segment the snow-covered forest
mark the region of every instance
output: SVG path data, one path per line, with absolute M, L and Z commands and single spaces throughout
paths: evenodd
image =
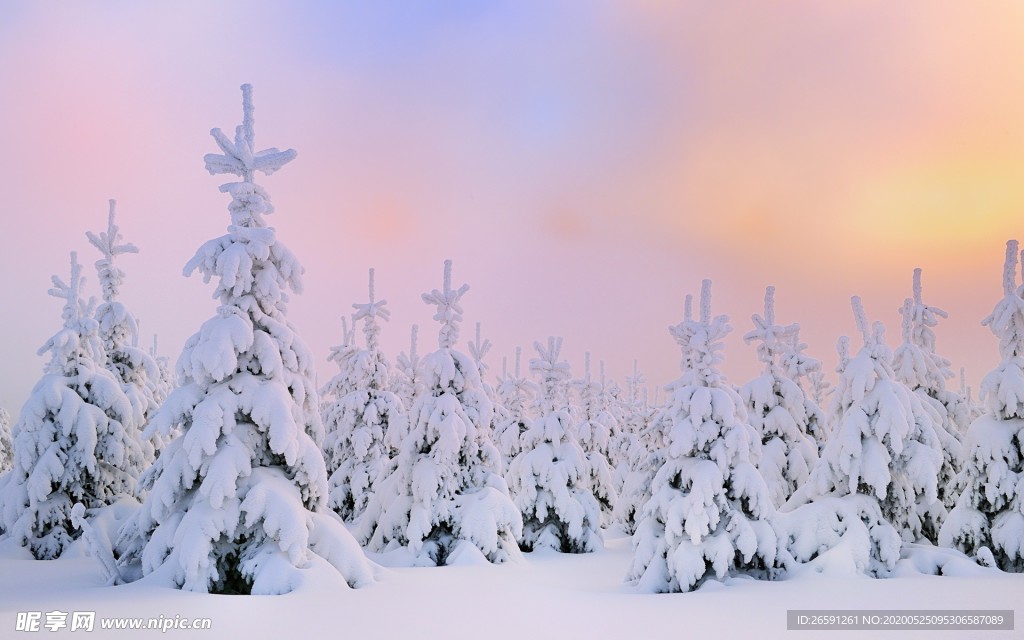
M 389 587 L 383 567 L 523 565 L 552 554 L 629 554 L 619 579 L 629 593 L 686 592 L 746 580 L 787 583 L 812 575 L 883 580 L 900 575 L 989 577 L 1024 572 L 1024 267 L 1016 240 L 1006 242 L 1001 297 L 984 320 L 997 354 L 976 398 L 941 350 L 943 310 L 927 304 L 921 269 L 908 276 L 899 335 L 887 338 L 884 323 L 868 315 L 864 301 L 852 295 L 850 308 L 860 336 L 838 338 L 839 367 L 831 377 L 801 341 L 798 322 L 783 323 L 786 293 L 770 286 L 748 322 L 714 314 L 711 281 L 686 299 L 679 323 L 660 330 L 679 347 L 679 378 L 647 384 L 638 370 L 622 381 L 607 377 L 596 346 L 577 369 L 561 355 L 564 337 L 546 337 L 504 356 L 499 370 L 480 323 L 469 341 L 461 329 L 473 318 L 471 276 L 444 262 L 440 287 L 421 295 L 437 325 L 414 328 L 408 352 L 385 354 L 378 339 L 393 320 L 370 264 L 368 294 L 341 323 L 341 344 L 325 354 L 312 353 L 287 315 L 291 296 L 301 294 L 303 266 L 269 223 L 275 209 L 264 183 L 296 157 L 296 150 L 257 145 L 252 87 L 243 85 L 241 122 L 231 134 L 212 130 L 216 151 L 203 158 L 209 174 L 233 177 L 219 189 L 229 197 L 227 233 L 201 245 L 184 270 L 213 284 L 216 303 L 176 358 L 143 347 L 138 319 L 153 310 L 126 308 L 118 295 L 132 284 L 129 254 L 143 250 L 123 239 L 112 200 L 103 232 L 85 232 L 96 252 L 96 290 L 74 251 L 68 277 L 53 276 L 50 294 L 62 301 L 53 336 L 38 351 L 47 360 L 24 406 L 0 414 L 0 553 L 17 571 L 30 572 L 37 562 L 78 557 L 105 585 L 141 585 L 213 594 L 262 594 Z M 751 380 L 729 381 L 720 368 L 727 357 L 759 360 L 762 372 Z M 735 326 L 745 331 L 746 352 L 726 354 L 723 341 Z M 332 379 L 318 382 L 315 365 L 322 358 L 338 366 Z M 509 567 L 494 567 L 493 582 L 518 574 Z M 437 330 L 436 348 L 425 339 Z
M 1024 252 L 1024 118 L 1024 4 L 909 0 L 898 3 L 571 2 L 552 0 L 505 2 L 248 2 L 237 0 L 124 3 L 0 3 L 0 282 L 0 638 L 86 633 L 93 637 L 382 638 L 792 638 L 794 612 L 1014 613 L 1024 598 Z M 870 628 L 843 637 L 922 637 L 936 631 Z M 966 639 L 988 635 L 971 625 L 938 634 Z

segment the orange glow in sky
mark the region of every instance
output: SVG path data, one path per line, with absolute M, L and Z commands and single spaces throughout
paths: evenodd
M 421 351 L 432 346 L 436 330 L 418 294 L 439 286 L 443 259 L 453 257 L 456 282 L 468 281 L 466 337 L 477 320 L 495 346 L 488 365 L 500 373 L 501 357 L 551 334 L 565 336 L 565 353 L 579 370 L 587 350 L 621 380 L 636 358 L 653 386 L 677 376 L 678 355 L 666 328 L 682 317 L 682 301 L 706 276 L 715 280 L 715 309 L 733 320 L 724 370 L 739 385 L 759 369 L 753 349 L 741 341 L 768 285 L 776 285 L 779 321 L 801 323 L 810 353 L 834 368 L 836 338 L 855 331 L 848 298 L 860 294 L 871 318 L 886 322 L 890 347 L 899 339 L 898 307 L 909 293 L 913 267 L 924 268 L 925 300 L 951 314 L 937 329 L 939 350 L 975 383 L 997 363 L 996 341 L 979 323 L 998 301 L 1004 241 L 1024 233 L 1024 4 L 938 1 L 836 3 L 628 2 L 254 3 L 193 1 L 174 3 L 11 3 L 0 7 L 0 180 L 2 303 L 0 310 L 0 404 L 16 414 L 43 367 L 35 351 L 60 325 L 60 303 L 46 295 L 50 274 L 65 274 L 68 251 L 77 250 L 88 268 L 95 259 L 83 235 L 104 225 L 107 198 L 118 198 L 121 231 L 141 252 L 124 258 L 124 300 L 173 361 L 185 340 L 215 309 L 208 284 L 181 277 L 181 268 L 202 242 L 223 232 L 227 200 L 203 169 L 202 155 L 216 150 L 208 130 L 237 124 L 241 82 L 255 84 L 257 142 L 298 151 L 298 160 L 263 182 L 278 209 L 270 221 L 307 269 L 305 292 L 293 301 L 290 317 L 329 375 L 328 348 L 340 340 L 340 317 L 365 297 L 366 269 L 376 267 L 377 291 L 393 309 L 381 341 L 391 357 L 406 348 L 411 323 L 421 324 Z

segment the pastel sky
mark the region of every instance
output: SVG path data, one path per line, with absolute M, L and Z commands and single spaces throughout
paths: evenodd
M 366 270 L 377 268 L 377 290 L 393 311 L 381 341 L 392 357 L 407 347 L 410 324 L 421 324 L 422 350 L 436 345 L 436 327 L 419 294 L 441 285 L 443 259 L 453 258 L 456 283 L 467 282 L 465 339 L 478 320 L 495 346 L 487 361 L 495 374 L 504 356 L 550 334 L 565 336 L 565 352 L 578 372 L 587 349 L 620 379 L 637 359 L 652 385 L 664 385 L 678 374 L 678 350 L 666 329 L 682 317 L 683 297 L 707 277 L 715 280 L 715 309 L 733 320 L 724 371 L 739 384 L 759 370 L 753 348 L 741 342 L 768 284 L 776 285 L 779 320 L 802 323 L 804 339 L 832 374 L 837 336 L 855 332 L 848 298 L 861 294 L 870 317 L 886 322 L 890 347 L 899 341 L 899 306 L 910 290 L 912 268 L 924 268 L 925 300 L 950 312 L 938 329 L 938 349 L 975 382 L 997 362 L 996 340 L 978 323 L 998 300 L 1004 242 L 1024 235 L 1024 4 L 904 1 L 750 3 L 713 0 L 687 2 L 625 1 L 257 2 L 7 2 L 0 5 L 0 300 L 0 404 L 16 414 L 44 367 L 36 351 L 60 326 L 60 301 L 47 296 L 50 274 L 67 275 L 69 250 L 78 250 L 98 294 L 86 232 L 104 226 L 108 198 L 118 198 L 122 232 L 141 252 L 123 257 L 124 301 L 140 319 L 145 341 L 159 333 L 161 350 L 175 360 L 185 339 L 216 311 L 211 286 L 180 272 L 201 242 L 224 232 L 227 199 L 203 168 L 212 126 L 230 130 L 240 121 L 240 83 L 255 84 L 257 144 L 298 150 L 298 159 L 262 182 L 278 207 L 271 223 L 306 267 L 305 292 L 294 299 L 289 316 L 320 360 L 321 382 L 331 375 L 327 349 L 340 340 L 340 318 L 366 297 Z

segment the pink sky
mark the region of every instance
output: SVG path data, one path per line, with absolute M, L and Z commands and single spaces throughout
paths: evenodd
M 854 332 L 848 297 L 860 294 L 871 317 L 886 322 L 890 347 L 899 341 L 898 307 L 909 293 L 912 268 L 924 267 L 925 300 L 951 313 L 938 329 L 939 350 L 976 381 L 997 362 L 996 342 L 979 323 L 998 299 L 1004 240 L 1024 235 L 1024 7 L 1014 3 L 903 2 L 625 3 L 532 2 L 348 3 L 223 2 L 83 3 L 8 3 L 0 7 L 0 175 L 4 175 L 0 251 L 4 303 L 0 311 L 0 404 L 16 414 L 45 363 L 34 351 L 60 327 L 60 301 L 46 296 L 50 274 L 66 275 L 70 249 L 90 268 L 97 256 L 84 237 L 104 224 L 107 198 L 118 198 L 122 231 L 141 253 L 123 257 L 124 300 L 170 357 L 215 309 L 210 286 L 180 272 L 200 243 L 221 233 L 229 220 L 220 181 L 203 170 L 202 155 L 216 150 L 208 130 L 233 128 L 240 118 L 239 84 L 254 83 L 258 144 L 298 149 L 298 160 L 263 182 L 278 208 L 271 222 L 307 268 L 305 293 L 293 301 L 290 318 L 321 361 L 321 381 L 333 373 L 325 356 L 340 337 L 340 317 L 366 296 L 366 270 L 377 267 L 377 290 L 393 310 L 381 340 L 392 357 L 407 346 L 409 326 L 419 322 L 424 350 L 436 344 L 436 328 L 418 295 L 440 285 L 443 259 L 453 258 L 456 283 L 469 282 L 464 339 L 478 320 L 495 345 L 488 364 L 497 373 L 503 356 L 550 334 L 565 336 L 565 353 L 579 370 L 587 349 L 620 378 L 636 358 L 653 385 L 676 377 L 679 352 L 665 329 L 682 317 L 682 298 L 708 276 L 715 281 L 715 311 L 730 315 L 734 327 L 724 371 L 738 384 L 758 371 L 754 350 L 741 342 L 768 284 L 776 285 L 779 320 L 801 323 L 812 353 L 834 368 L 836 337 Z

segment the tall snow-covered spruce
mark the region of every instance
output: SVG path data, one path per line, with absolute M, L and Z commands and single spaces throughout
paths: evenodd
M 417 350 L 418 344 L 418 325 L 413 324 L 411 328 L 410 335 L 410 348 L 408 353 L 402 352 L 397 356 L 394 370 L 392 371 L 391 388 L 407 411 L 411 408 L 414 400 L 418 379 L 416 374 L 420 360 Z M 385 433 L 386 442 L 390 452 L 397 452 L 405 433 L 398 433 L 398 429 L 392 429 Z
M 359 536 L 376 552 L 406 546 L 417 564 L 437 566 L 472 561 L 473 556 L 500 563 L 518 555 L 517 540 L 522 532 L 522 521 L 501 475 L 501 458 L 489 435 L 493 408 L 482 386 L 477 365 L 471 357 L 455 349 L 462 315 L 461 299 L 469 287 L 451 288 L 451 261 L 445 261 L 443 288 L 423 295 L 423 301 L 438 308 L 434 317 L 440 324 L 439 349 L 423 357 L 417 373 L 417 392 L 409 416 L 409 432 L 402 440 L 387 477 L 380 482 L 357 528 Z
M 959 485 L 964 488 L 939 533 L 940 545 L 956 547 L 987 565 L 997 566 L 1005 571 L 1024 572 L 1024 297 L 1024 286 L 1017 286 L 1016 275 L 1018 242 L 1012 239 L 1007 243 L 1003 279 L 1004 296 L 983 322 L 999 340 L 1001 362 L 982 380 L 981 395 L 989 411 L 970 424 L 965 445 L 966 454 Z
M 178 362 L 179 386 L 168 397 L 147 429 L 168 436 L 178 426 L 182 434 L 169 442 L 154 466 L 155 482 L 138 512 L 121 528 L 117 546 L 122 576 L 130 580 L 143 574 L 187 590 L 202 592 L 273 594 L 289 592 L 301 583 L 305 571 L 320 567 L 355 587 L 372 581 L 371 569 L 360 548 L 338 519 L 326 510 L 327 476 L 319 445 L 323 437 L 311 354 L 286 318 L 287 289 L 300 292 L 302 267 L 263 219 L 273 211 L 268 194 L 254 182 L 256 172 L 273 173 L 295 157 L 295 150 L 255 149 L 251 87 L 243 84 L 243 120 L 231 141 L 217 128 L 211 132 L 222 152 L 204 157 L 210 174 L 233 174 L 242 179 L 219 187 L 231 196 L 229 233 L 204 244 L 184 268 L 186 276 L 198 270 L 206 280 L 217 279 L 214 296 L 220 303 L 216 313 L 186 343 Z
M 795 490 L 806 481 L 817 459 L 817 444 L 807 433 L 809 418 L 806 398 L 798 383 L 789 377 L 779 360 L 787 352 L 799 330 L 798 325 L 778 325 L 775 320 L 774 299 L 774 287 L 768 287 L 765 294 L 764 315 L 753 315 L 755 329 L 744 336 L 746 343 L 757 343 L 757 354 L 764 367 L 762 374 L 739 389 L 752 426 L 757 430 L 761 445 L 757 458 L 757 467 L 767 484 L 774 504 L 777 508 L 785 503 Z
M 893 364 L 896 379 L 909 387 L 919 397 L 926 408 L 933 412 L 936 429 L 943 451 L 943 460 L 938 479 L 937 490 L 943 507 L 952 507 L 955 499 L 954 482 L 962 464 L 963 452 L 960 440 L 971 421 L 970 408 L 965 397 L 946 387 L 945 380 L 954 376 L 949 367 L 950 362 L 936 353 L 935 346 L 936 338 L 933 329 L 938 323 L 938 319 L 947 317 L 946 311 L 923 303 L 921 280 L 922 269 L 918 268 L 913 271 L 913 298 L 907 298 L 901 310 L 903 317 L 903 343 L 894 351 Z M 927 537 L 935 543 L 938 531 L 937 527 L 927 532 Z M 939 519 L 945 516 L 944 511 Z
M 884 342 L 884 326 L 879 321 L 870 326 L 859 297 L 853 296 L 852 305 L 856 322 L 865 343 L 855 356 L 842 363 L 832 407 L 833 432 L 807 483 L 798 489 L 775 520 L 781 535 L 788 538 L 787 554 L 797 561 L 810 561 L 845 542 L 847 571 L 878 576 L 888 574 L 899 557 L 903 541 L 920 540 L 932 525 L 938 502 L 936 481 L 943 457 L 932 414 L 923 406 L 919 397 L 893 377 L 891 352 Z M 840 342 L 841 360 L 845 360 L 846 342 Z
M 642 509 L 651 496 L 651 484 L 657 471 L 664 463 L 665 432 L 659 422 L 663 414 L 651 416 L 645 398 L 646 388 L 641 393 L 641 385 L 647 381 L 634 360 L 633 374 L 627 377 L 627 393 L 617 401 L 619 432 L 613 439 L 613 463 L 615 467 L 613 479 L 618 490 L 613 516 L 627 534 L 633 534 L 640 519 Z M 689 320 L 689 311 L 692 298 L 687 296 L 686 316 Z
M 364 321 L 365 349 L 336 348 L 333 354 L 340 354 L 345 360 L 339 361 L 340 373 L 323 388 L 333 400 L 325 404 L 324 419 L 327 434 L 324 449 L 328 463 L 331 507 L 346 521 L 354 521 L 362 514 L 377 482 L 387 467 L 388 458 L 383 437 L 390 428 L 405 431 L 405 409 L 398 397 L 389 390 L 389 368 L 379 347 L 380 327 L 377 320 L 386 320 L 391 316 L 384 300 L 376 300 L 374 289 L 374 269 L 369 270 L 369 303 L 355 304 L 354 322 Z
M 481 386 L 492 407 L 491 419 L 487 426 L 489 435 L 492 442 L 499 450 L 498 437 L 501 428 L 508 423 L 509 414 L 508 410 L 498 397 L 495 388 L 487 382 L 487 373 L 489 368 L 484 359 L 492 347 L 491 341 L 481 336 L 481 323 L 477 322 L 475 328 L 475 336 L 473 341 L 467 343 L 469 353 L 477 367 L 481 381 Z M 501 468 L 504 472 L 504 460 Z
M 615 490 L 613 474 L 610 464 L 610 451 L 613 436 L 617 430 L 617 422 L 607 406 L 604 375 L 600 381 L 592 379 L 590 352 L 585 353 L 585 368 L 584 377 L 573 382 L 578 395 L 581 415 L 576 431 L 578 440 L 587 458 L 590 491 L 598 501 L 601 507 L 604 525 L 611 525 L 617 495 Z
M 559 360 L 562 338 L 549 338 L 547 346 L 535 342 L 539 358 L 531 359 L 530 370 L 539 377 L 536 413 L 522 437 L 522 450 L 510 463 L 507 477 L 513 497 L 523 516 L 523 534 L 520 545 L 525 550 L 548 548 L 567 553 L 591 552 L 601 547 L 601 507 L 592 492 L 587 456 L 576 439 L 576 432 L 568 406 L 571 373 L 568 362 Z
M 722 360 L 723 340 L 730 330 L 726 316 L 711 316 L 711 281 L 705 280 L 702 285 L 699 319 L 685 321 L 671 330 L 684 353 L 683 376 L 669 387 L 669 400 L 656 421 L 667 431 L 664 461 L 653 479 L 651 497 L 643 509 L 633 540 L 634 556 L 627 578 L 645 590 L 657 592 L 689 591 L 708 580 L 738 574 L 769 578 L 776 564 L 778 540 L 769 520 L 774 510 L 766 483 L 750 461 L 750 429 L 741 399 L 717 369 Z
M 143 457 L 132 416 L 132 406 L 116 378 L 104 367 L 105 355 L 97 321 L 92 317 L 93 305 L 81 301 L 82 276 L 75 252 L 71 254 L 71 275 L 67 284 L 54 275 L 50 294 L 64 300 L 62 329 L 39 350 L 39 355 L 50 353 L 50 361 L 23 408 L 13 433 L 14 467 L 4 478 L 0 493 L 0 528 L 32 552 L 36 559 L 53 559 L 59 557 L 78 533 L 72 522 L 71 507 L 80 502 L 87 510 L 113 503 L 118 497 L 134 493 Z
M 110 199 L 107 229 L 97 234 L 86 232 L 89 242 L 101 252 L 101 258 L 95 263 L 104 302 L 96 309 L 95 317 L 99 325 L 99 333 L 104 345 L 105 365 L 119 381 L 133 408 L 131 435 L 137 438 L 144 455 L 144 464 L 148 467 L 154 459 L 157 447 L 162 444 L 141 437 L 142 432 L 157 409 L 161 373 L 157 363 L 151 355 L 138 347 L 138 323 L 134 316 L 118 299 L 125 274 L 116 263 L 117 256 L 127 253 L 138 253 L 137 247 L 130 243 L 123 243 L 119 228 L 115 221 L 116 200 Z
M 807 345 L 800 341 L 799 325 L 793 325 L 797 327 L 784 347 L 781 356 L 781 364 L 786 376 L 799 385 L 804 397 L 804 412 L 806 416 L 806 433 L 815 441 L 819 454 L 824 447 L 828 436 L 826 431 L 827 417 L 821 406 L 829 385 L 821 369 L 821 362 L 805 353 Z
M 503 471 L 506 472 L 511 461 L 522 450 L 522 436 L 528 426 L 528 411 L 535 387 L 534 383 L 521 375 L 521 347 L 516 347 L 513 372 L 509 372 L 507 359 L 503 359 L 503 371 L 495 394 L 505 411 L 500 420 L 495 420 L 495 443 L 502 455 Z

